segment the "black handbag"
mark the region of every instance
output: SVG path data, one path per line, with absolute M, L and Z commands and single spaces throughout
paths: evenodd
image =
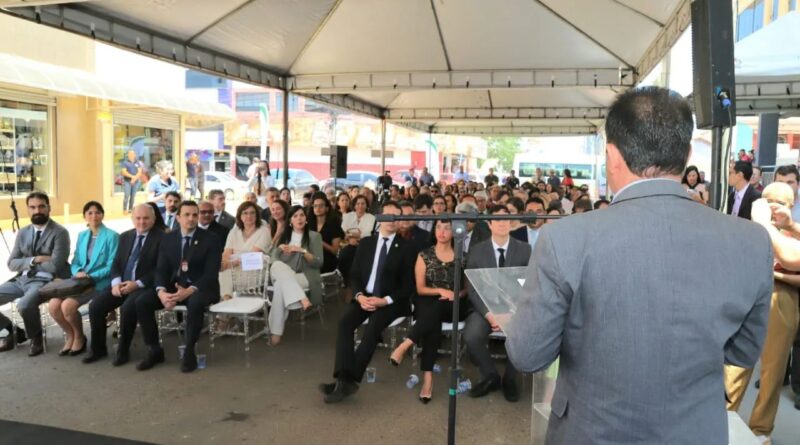
M 86 276 L 88 277 L 76 277 L 65 279 L 57 279 L 50 282 L 43 286 L 39 290 L 39 296 L 44 299 L 61 298 L 78 295 L 95 286 L 93 278 Z

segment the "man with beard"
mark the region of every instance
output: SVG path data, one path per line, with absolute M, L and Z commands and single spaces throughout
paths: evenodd
M 23 318 L 28 337 L 31 341 L 29 356 L 37 356 L 43 352 L 43 343 L 41 319 L 39 307 L 42 302 L 39 296 L 39 288 L 56 278 L 67 278 L 71 276 L 68 260 L 70 248 L 69 234 L 65 228 L 49 218 L 50 211 L 49 196 L 40 192 L 33 192 L 26 197 L 26 203 L 32 224 L 21 229 L 16 239 L 15 244 L 8 261 L 9 270 L 17 272 L 16 276 L 0 286 L 0 306 L 20 298 L 17 307 Z M 14 327 L 8 318 L 0 313 L 0 329 L 6 329 L 9 333 L 0 343 L 0 353 L 14 348 L 15 343 L 25 342 L 26 332 Z
M 181 195 L 177 192 L 171 191 L 166 193 L 164 211 L 162 214 L 166 227 L 171 231 L 179 227 L 177 219 L 177 208 L 181 201 Z

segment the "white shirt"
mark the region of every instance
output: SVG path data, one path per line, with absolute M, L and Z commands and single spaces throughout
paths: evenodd
M 506 241 L 504 245 L 498 245 L 492 237 L 492 243 L 494 251 L 497 267 L 499 267 L 500 256 L 500 252 L 497 250 L 500 248 L 504 249 L 504 256 L 507 263 L 508 259 L 508 248 L 510 241 L 510 237 Z
M 473 231 L 469 231 L 467 235 L 465 236 L 464 241 L 464 253 L 468 253 L 471 240 L 471 237 L 474 231 L 473 229 Z
M 529 226 L 526 226 L 527 230 L 527 235 L 528 243 L 531 247 L 533 249 L 538 238 L 539 234 L 539 230 L 537 229 L 533 229 Z
M 795 202 L 793 207 L 792 208 L 792 217 L 794 221 L 800 221 L 800 195 L 796 197 Z
M 562 207 L 565 212 L 565 214 L 571 214 L 574 206 L 574 203 L 569 199 L 565 197 L 561 199 Z
M 351 229 L 356 228 L 360 230 L 362 239 L 368 237 L 373 233 L 375 225 L 375 216 L 369 213 L 366 213 L 359 219 L 355 211 L 344 214 L 342 218 L 342 230 L 346 232 Z
M 740 207 L 745 193 L 750 185 L 748 184 L 740 190 L 734 192 L 734 201 L 732 209 L 731 215 L 735 216 L 739 216 Z
M 372 269 L 370 275 L 366 288 L 367 293 L 372 294 L 377 276 L 378 260 L 384 243 L 386 243 L 386 247 L 387 259 L 397 233 L 394 233 L 385 237 L 379 234 L 377 236 L 377 240 Z M 386 296 L 389 305 L 393 303 L 392 299 L 388 296 Z M 383 238 L 387 238 L 386 242 Z

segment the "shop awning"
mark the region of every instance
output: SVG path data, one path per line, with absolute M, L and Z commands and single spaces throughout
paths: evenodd
M 154 91 L 134 86 L 124 85 L 101 78 L 89 72 L 43 63 L 7 54 L 0 54 L 0 83 L 16 85 L 45 90 L 57 94 L 65 94 L 110 100 L 118 104 L 149 107 L 173 111 L 184 116 L 187 128 L 201 128 L 219 124 L 235 118 L 235 113 L 226 105 L 201 101 L 184 95 Z

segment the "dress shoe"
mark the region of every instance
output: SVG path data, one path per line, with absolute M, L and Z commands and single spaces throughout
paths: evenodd
M 334 390 L 336 386 L 336 382 L 331 382 L 333 383 L 322 383 L 318 385 L 318 387 L 319 391 L 323 393 L 325 395 L 331 394 Z
M 88 342 L 86 337 L 84 335 L 83 340 L 83 344 L 81 348 L 77 350 L 70 350 L 69 353 L 70 356 L 75 356 L 79 355 L 83 353 L 87 350 L 87 346 Z
M 112 366 L 117 367 L 123 366 L 124 365 L 129 362 L 130 359 L 129 354 L 127 351 L 117 351 L 117 352 L 113 361 L 112 362 Z
M 152 349 L 148 352 L 147 357 L 136 366 L 137 370 L 142 371 L 148 370 L 152 368 L 157 364 L 162 363 L 165 361 L 164 353 L 163 349 L 160 348 L 156 349 Z
M 72 351 L 68 348 L 67 348 L 59 351 L 58 356 L 62 357 L 70 355 L 70 351 Z
M 795 394 L 794 399 L 794 407 L 796 410 L 800 410 L 800 394 Z
M 760 379 L 758 379 L 757 381 L 756 379 L 754 386 L 756 389 L 760 389 Z
M 31 340 L 30 348 L 28 356 L 31 357 L 38 356 L 44 352 L 43 339 L 42 335 L 38 335 L 40 336 L 33 337 Z
M 90 364 L 98 361 L 108 356 L 107 350 L 106 352 L 98 352 L 92 351 L 88 356 L 83 358 L 82 363 L 86 364 Z
M 515 378 L 511 377 L 504 377 L 502 383 L 503 389 L 503 393 L 506 400 L 510 402 L 515 402 L 519 401 L 520 397 L 518 385 Z
M 181 365 L 181 372 L 186 373 L 194 372 L 197 368 L 197 358 L 195 352 L 191 351 L 187 348 L 184 354 Z
M 8 335 L 0 340 L 0 352 L 5 352 L 14 349 L 15 345 L 13 335 Z
M 15 340 L 17 344 L 21 344 L 27 341 L 28 339 L 25 330 L 19 327 L 15 327 Z
M 24 330 L 18 327 L 16 327 L 9 325 L 5 328 L 8 332 L 8 335 L 4 338 L 0 340 L 0 352 L 5 352 L 14 349 L 16 344 L 20 344 L 28 340 Z
M 500 389 L 501 385 L 501 378 L 497 375 L 492 375 L 476 384 L 469 392 L 469 396 L 473 398 L 477 398 L 482 397 L 486 395 L 490 392 Z
M 340 402 L 350 395 L 354 394 L 358 390 L 358 386 L 355 382 L 343 380 L 337 380 L 335 387 L 331 393 L 326 395 L 324 399 L 324 403 L 336 403 Z

